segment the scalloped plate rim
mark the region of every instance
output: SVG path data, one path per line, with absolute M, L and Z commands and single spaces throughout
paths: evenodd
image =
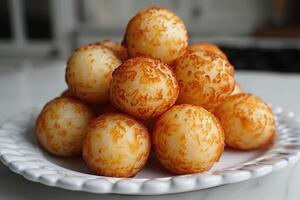
M 10 170 L 33 182 L 38 182 L 49 186 L 62 188 L 70 190 L 81 191 L 102 194 L 108 194 L 145 195 L 156 195 L 180 193 L 199 190 L 227 184 L 239 182 L 267 175 L 277 170 L 283 169 L 289 165 L 298 161 L 300 157 L 300 134 L 290 131 L 291 127 L 300 132 L 300 118 L 296 118 L 295 114 L 291 112 L 285 112 L 281 107 L 272 108 L 277 118 L 289 118 L 285 121 L 288 125 L 286 128 L 284 123 L 277 122 L 276 128 L 281 137 L 277 137 L 273 146 L 262 155 L 248 162 L 244 163 L 239 166 L 231 167 L 211 173 L 207 173 L 183 175 L 160 178 L 114 178 L 81 173 L 64 168 L 53 163 L 47 168 L 37 165 L 38 161 L 43 163 L 43 160 L 47 162 L 52 162 L 42 157 L 36 160 L 37 163 L 31 165 L 26 163 L 33 160 L 20 159 L 23 154 L 19 152 L 17 148 L 8 147 L 13 143 L 6 143 L 12 139 L 5 139 L 5 133 L 14 132 L 15 136 L 23 133 L 21 126 L 12 120 L 17 114 L 9 118 L 2 123 L 0 127 L 0 159 L 3 164 L 9 167 Z M 21 112 L 17 115 L 24 114 L 24 118 L 38 111 L 39 107 L 35 107 Z M 5 149 L 7 151 L 15 152 L 15 154 L 5 153 Z M 32 148 L 33 156 L 37 149 Z M 11 129 L 10 125 L 15 125 L 15 129 Z M 296 128 L 292 126 L 292 119 L 295 126 L 298 125 Z M 52 169 L 51 165 L 57 167 Z M 265 158 L 269 155 L 269 160 Z M 39 175 L 37 172 L 39 169 Z

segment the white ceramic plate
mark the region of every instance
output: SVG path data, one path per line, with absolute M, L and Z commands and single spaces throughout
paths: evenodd
M 245 152 L 226 149 L 219 162 L 209 171 L 205 173 L 177 176 L 168 172 L 152 157 L 151 158 L 144 169 L 133 178 L 117 178 L 97 176 L 88 170 L 80 158 L 65 159 L 52 156 L 44 152 L 36 145 L 34 137 L 34 125 L 36 117 L 41 109 L 35 108 L 12 117 L 2 124 L 0 131 L 0 160 L 14 172 L 19 174 L 32 181 L 43 183 L 43 184 L 72 190 L 76 190 L 97 193 L 114 193 L 123 194 L 146 195 L 169 194 L 197 190 L 246 180 L 265 175 L 277 170 L 285 167 L 289 164 L 297 161 L 300 156 L 300 118 L 296 118 L 293 113 L 285 112 L 280 108 L 273 109 L 276 116 L 277 124 L 277 136 L 273 146 L 263 150 Z

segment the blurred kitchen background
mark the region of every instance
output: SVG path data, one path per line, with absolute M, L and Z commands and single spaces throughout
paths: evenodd
M 150 0 L 146 1 L 138 0 L 0 0 L 0 63 L 6 63 L 18 65 L 19 62 L 28 61 L 37 61 L 59 59 L 66 59 L 76 47 L 88 43 L 109 38 L 121 41 L 128 20 L 140 9 L 150 6 L 163 6 L 173 11 L 183 19 L 188 29 L 191 43 L 198 41 L 209 41 L 218 44 L 229 55 L 230 60 L 237 69 L 260 70 L 268 70 L 284 72 L 300 72 L 300 0 Z

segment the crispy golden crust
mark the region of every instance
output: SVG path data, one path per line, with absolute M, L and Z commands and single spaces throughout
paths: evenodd
M 155 124 L 152 134 L 152 141 L 153 149 L 158 160 L 169 170 L 177 174 L 186 174 L 202 172 L 210 169 L 216 161 L 218 161 L 224 149 L 224 132 L 217 118 L 209 112 L 201 107 L 187 104 L 183 104 L 181 105 L 176 105 L 162 115 Z
M 130 57 L 134 57 L 139 56 L 149 57 L 159 59 L 169 64 L 178 57 L 184 54 L 186 50 L 188 43 L 188 37 L 186 28 L 182 20 L 176 15 L 170 11 L 166 9 L 158 7 L 153 7 L 141 11 L 136 14 L 130 21 L 127 26 L 124 38 L 123 44 L 127 47 Z
M 94 115 L 91 109 L 79 101 L 71 98 L 64 97 L 60 97 L 53 100 L 46 104 L 38 117 L 36 121 L 36 125 L 35 130 L 37 140 L 41 147 L 50 153 L 60 156 L 66 156 L 64 157 L 75 156 L 80 155 L 82 150 L 81 146 L 86 127 Z
M 233 90 L 235 85 L 234 74 L 234 69 L 230 63 L 216 54 L 212 52 L 204 50 L 199 50 L 197 51 L 189 51 L 183 56 L 177 59 L 174 64 L 174 72 L 178 81 L 180 92 L 179 91 L 178 103 L 188 103 L 201 106 L 207 109 L 212 109 L 216 107 L 223 100 L 231 94 Z
M 248 150 L 266 147 L 269 144 L 273 141 L 275 134 L 275 122 L 274 117 L 272 111 L 269 106 L 257 97 L 251 94 L 241 93 L 229 97 L 213 112 L 219 119 L 225 131 L 225 140 L 227 145 L 233 148 L 243 150 Z
M 113 105 L 123 111 L 139 119 L 143 119 L 144 120 L 158 116 L 174 105 L 177 99 L 179 91 L 176 79 L 173 73 L 166 64 L 158 60 L 140 57 L 135 57 L 137 58 L 130 59 L 124 62 L 119 68 L 114 71 L 110 91 L 110 97 Z
M 116 57 L 112 51 L 101 45 L 91 44 L 79 48 L 75 50 L 74 54 L 70 58 L 67 63 L 66 76 L 66 81 L 73 95 L 77 98 L 88 103 L 95 104 L 108 103 L 109 99 L 109 88 L 113 70 L 117 68 L 121 64 L 121 60 Z
M 83 142 L 83 158 L 90 169 L 100 175 L 116 177 L 132 177 L 143 168 L 149 156 L 151 145 L 149 135 L 145 127 L 128 115 L 112 113 L 108 113 L 95 118 L 90 124 Z
M 196 43 L 189 46 L 188 49 L 193 51 L 204 50 L 211 51 L 223 58 L 227 60 L 228 60 L 227 56 L 226 55 L 217 45 L 211 43 L 205 42 L 198 42 L 200 43 Z
M 129 58 L 128 53 L 126 48 L 119 43 L 108 39 L 101 41 L 94 43 L 94 44 L 98 45 L 102 45 L 106 47 L 107 48 L 108 48 L 122 61 L 124 61 L 128 59 Z

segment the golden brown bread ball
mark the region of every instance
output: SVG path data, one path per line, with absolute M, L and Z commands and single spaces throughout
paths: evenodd
M 275 122 L 274 117 L 272 111 L 269 106 L 265 103 L 259 98 L 250 94 L 243 93 L 228 97 L 214 112 L 214 113 L 219 119 L 225 132 L 225 141 L 227 145 L 233 148 L 243 150 L 248 150 L 260 148 L 267 146 L 273 139 L 275 135 Z
M 198 42 L 200 43 L 196 43 L 189 46 L 188 49 L 193 51 L 204 50 L 211 51 L 217 54 L 221 57 L 227 60 L 228 60 L 228 59 L 225 53 L 216 45 L 211 43 L 205 42 Z
M 111 50 L 101 45 L 90 44 L 90 45 L 85 46 L 77 49 L 68 61 L 68 65 L 66 71 L 66 81 L 73 95 L 77 98 L 88 103 L 92 104 L 96 104 L 107 103 L 109 100 L 109 88 L 113 70 L 117 68 L 121 64 L 121 60 L 117 58 Z
M 131 117 L 127 115 L 114 113 L 106 113 L 108 114 L 101 115 L 92 121 L 89 126 L 83 144 L 83 157 L 87 165 L 95 172 L 99 175 L 117 177 L 132 177 L 143 168 L 149 156 L 151 143 L 150 144 L 150 139 L 146 128 Z
M 224 135 L 223 130 L 219 122 L 215 117 L 215 116 L 201 107 L 187 104 L 183 104 L 181 105 L 176 105 L 160 116 L 154 127 L 152 134 L 152 143 L 154 152 L 158 160 L 169 170 L 177 174 L 186 174 L 202 172 L 209 170 L 217 160 L 218 161 L 224 149 Z
M 126 48 L 119 43 L 108 39 L 101 41 L 94 44 L 101 45 L 105 46 L 105 47 L 110 49 L 121 61 L 124 61 L 128 59 L 129 58 L 128 53 Z
M 47 151 L 55 155 L 68 157 L 69 156 L 76 156 L 81 154 L 82 150 L 81 146 L 84 135 L 88 124 L 92 119 L 94 115 L 91 109 L 84 104 L 77 100 L 70 98 L 64 97 L 60 97 L 53 100 L 46 104 L 41 112 L 38 117 L 36 122 L 36 126 L 35 130 L 38 143 Z
M 171 69 L 161 61 L 149 58 L 137 57 L 125 61 L 119 68 L 114 71 L 110 91 L 110 97 L 113 105 L 123 111 L 139 119 L 143 119 L 144 120 L 158 116 L 174 105 L 178 96 L 179 89 L 176 79 Z
M 219 102 L 223 100 L 231 94 L 233 90 L 235 85 L 234 74 L 234 69 L 230 63 L 216 54 L 212 52 L 204 50 L 199 50 L 197 51 L 189 51 L 184 55 L 176 60 L 174 63 L 174 72 L 176 76 L 180 90 L 178 99 L 178 103 L 185 103 L 197 105 L 201 106 L 207 109 L 212 109 L 216 107 Z
M 175 59 L 180 56 L 183 55 L 186 50 L 188 43 L 188 37 L 186 28 L 182 20 L 176 15 L 172 12 L 166 9 L 158 7 L 153 7 L 141 11 L 136 14 L 130 21 L 127 26 L 125 34 L 123 43 L 127 48 L 129 56 L 133 57 L 140 56 L 144 56 L 159 59 L 169 64 Z

